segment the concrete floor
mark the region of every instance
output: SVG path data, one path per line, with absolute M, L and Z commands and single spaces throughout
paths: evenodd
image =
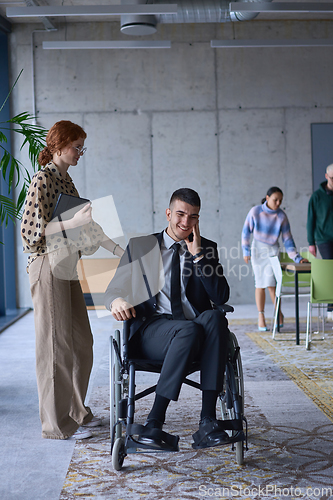
M 31 312 L 0 334 L 0 423 L 1 427 L 0 444 L 0 500 L 57 500 L 61 498 L 76 498 L 62 494 L 67 473 L 77 444 L 72 440 L 60 441 L 42 439 L 38 411 L 38 402 L 35 373 L 34 334 L 33 313 Z M 279 376 L 279 391 L 283 392 L 284 402 L 278 401 L 271 362 L 263 352 L 259 352 L 253 341 L 247 337 L 241 345 L 246 387 L 253 405 L 257 405 L 273 426 L 281 423 L 281 412 L 285 415 L 285 419 L 292 418 L 294 426 L 304 426 L 304 422 L 308 422 L 308 427 L 331 425 L 331 421 L 306 397 L 286 375 Z M 94 365 L 87 399 L 94 399 L 94 389 L 103 387 L 108 393 L 108 337 L 116 325 L 111 316 L 100 317 L 93 311 L 90 316 L 94 337 Z M 251 305 L 235 306 L 235 312 L 232 317 L 233 321 L 239 321 L 238 332 L 242 337 L 242 321 L 255 325 L 257 316 L 255 306 Z M 115 491 L 115 496 L 111 493 L 107 496 L 98 495 L 98 498 L 138 498 L 143 494 L 138 491 L 137 496 L 129 496 Z M 293 301 L 286 301 L 284 307 L 285 317 L 293 317 L 294 309 Z M 301 316 L 305 316 L 305 300 L 301 299 Z M 93 491 L 79 496 L 84 499 L 95 495 Z M 81 442 L 80 446 L 85 447 L 87 440 Z M 267 317 L 271 312 L 271 308 L 267 307 Z M 183 498 L 179 492 L 177 498 Z M 258 373 L 259 364 L 261 368 Z

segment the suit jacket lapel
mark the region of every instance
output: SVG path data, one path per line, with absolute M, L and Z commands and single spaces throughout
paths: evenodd
M 159 233 L 155 233 L 155 235 L 158 241 L 160 248 L 162 243 L 163 237 L 163 235 L 164 231 L 163 231 Z

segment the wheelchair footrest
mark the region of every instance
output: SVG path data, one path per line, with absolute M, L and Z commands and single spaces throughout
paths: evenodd
M 227 445 L 240 441 L 245 441 L 245 436 L 242 427 L 242 421 L 235 420 L 233 421 L 225 421 L 217 420 L 219 421 L 210 422 L 204 425 L 192 436 L 194 441 L 192 445 L 193 449 L 200 449 L 214 446 Z M 227 436 L 226 430 L 231 430 L 236 431 L 231 436 Z
M 139 424 L 129 424 L 126 428 L 126 438 L 127 443 L 133 443 L 135 447 L 149 449 L 157 451 L 179 451 L 179 445 L 178 447 L 179 438 L 178 434 L 175 436 L 165 432 L 161 429 L 149 428 L 143 425 Z
M 246 439 L 245 435 L 243 431 L 237 431 L 236 433 L 229 437 L 229 443 L 234 443 L 242 441 L 246 441 Z
M 225 430 L 242 431 L 243 429 L 242 419 L 236 419 L 232 420 L 225 420 L 219 421 L 222 428 Z

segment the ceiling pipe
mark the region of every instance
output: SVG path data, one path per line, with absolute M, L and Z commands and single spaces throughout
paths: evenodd
M 259 12 L 232 12 L 234 13 L 230 13 L 230 19 L 235 22 L 238 21 L 248 21 L 253 19 L 258 16 Z M 256 0 L 239 0 L 239 1 L 243 1 L 247 2 L 258 1 Z M 273 1 L 271 0 L 259 0 L 262 2 L 266 2 L 268 3 Z M 237 2 L 238 0 L 234 0 Z
M 170 15 L 169 20 L 166 16 L 162 15 L 158 18 L 160 23 L 220 23 L 230 20 L 229 13 L 229 0 L 177 0 L 178 11 L 176 15 Z M 164 0 L 155 0 L 155 3 L 163 3 Z
M 230 0 L 177 0 L 178 11 L 176 15 L 162 15 L 158 16 L 158 23 L 221 23 L 231 21 L 235 22 L 240 21 L 248 21 L 257 17 L 259 13 L 257 12 L 236 12 L 230 13 Z M 156 0 L 151 3 L 157 4 L 161 4 L 165 3 L 165 0 Z M 273 0 L 260 0 L 264 2 L 270 2 Z M 252 2 L 253 0 L 238 0 Z M 149 1 L 145 3 L 150 3 Z
M 157 23 L 166 24 L 201 23 L 216 23 L 246 21 L 250 21 L 258 16 L 259 12 L 234 12 L 230 13 L 230 0 L 177 0 L 177 14 L 153 16 L 128 16 L 121 16 L 121 32 L 125 34 L 136 36 L 149 35 L 155 33 L 157 29 Z M 164 4 L 167 0 L 122 0 L 122 4 Z M 261 0 L 265 2 L 270 2 L 273 0 Z M 250 2 L 255 0 L 241 0 Z

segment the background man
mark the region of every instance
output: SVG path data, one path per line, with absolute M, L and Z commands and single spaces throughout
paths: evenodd
M 155 400 L 145 425 L 147 429 L 162 429 L 169 400 L 177 401 L 183 380 L 192 361 L 200 360 L 202 407 L 198 433 L 194 434 L 194 447 L 207 447 L 226 443 L 229 437 L 216 419 L 216 404 L 218 395 L 222 388 L 226 359 L 228 331 L 227 320 L 222 312 L 212 308 L 212 302 L 217 305 L 224 305 L 229 297 L 229 287 L 218 259 L 217 244 L 202 237 L 199 230 L 200 196 L 188 187 L 173 192 L 166 213 L 168 226 L 162 233 L 131 239 L 113 279 L 108 286 L 105 296 L 105 304 L 117 321 L 131 320 L 130 333 L 130 347 L 138 356 L 164 362 L 156 389 Z M 143 442 L 158 445 L 157 440 L 144 438 L 144 434 L 140 438 Z M 145 293 L 144 300 L 140 294 Z
M 316 246 L 317 245 L 323 259 L 333 259 L 333 163 L 327 167 L 325 176 L 326 180 L 320 186 L 320 188 L 313 193 L 309 201 L 308 209 L 307 230 L 309 246 L 309 250 L 315 257 L 317 253 Z M 328 313 L 328 318 L 333 319 L 333 304 L 329 304 L 327 309 Z
M 333 259 L 333 163 L 327 167 L 325 176 L 326 180 L 320 186 L 312 195 L 309 201 L 308 210 L 307 231 L 309 246 L 309 251 L 316 257 L 316 244 L 323 259 Z

